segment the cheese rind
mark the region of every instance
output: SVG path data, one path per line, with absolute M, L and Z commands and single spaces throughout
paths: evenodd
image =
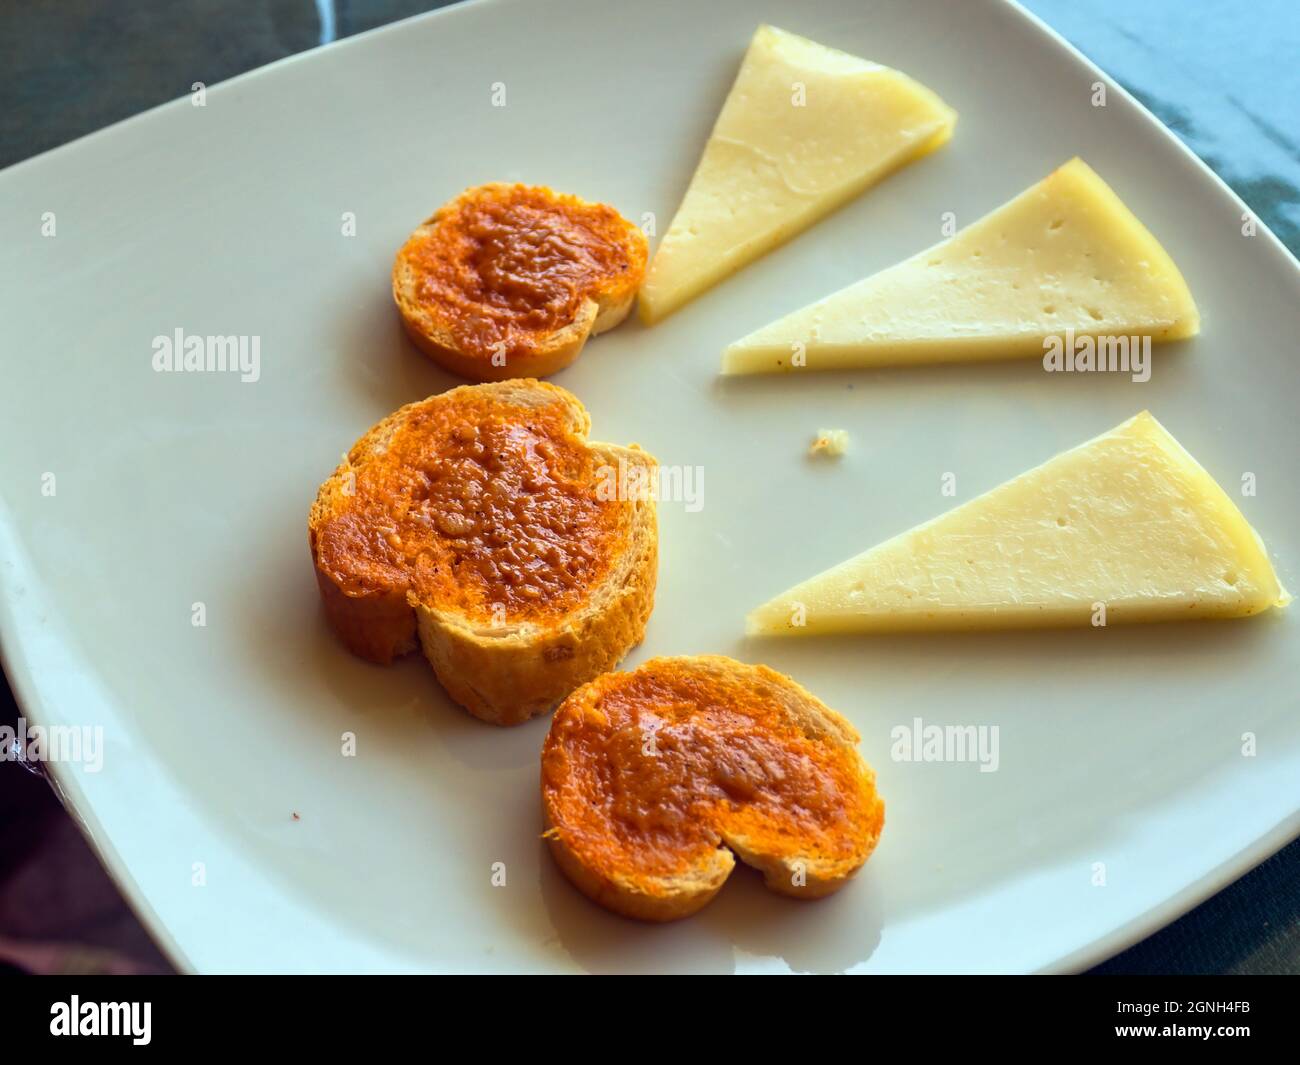
M 1181 339 L 1199 332 L 1199 313 L 1185 281 L 1167 252 L 1098 175 L 1077 157 L 1013 200 L 932 248 L 792 313 L 730 345 L 723 355 L 723 373 L 734 374 L 1043 356 L 1047 337 L 1149 337 L 1154 341 Z
M 796 234 L 900 166 L 939 147 L 950 138 L 957 114 L 930 90 L 896 71 L 766 25 L 757 29 L 682 202 L 653 259 L 640 295 L 639 313 L 646 325 L 658 321 L 724 278 Z
M 1145 411 L 1107 433 L 1062 454 L 995 489 L 792 588 L 748 615 L 747 631 L 755 635 L 1078 626 L 1225 617 L 1248 616 L 1289 602 L 1261 541 L 1228 495 L 1155 419 Z

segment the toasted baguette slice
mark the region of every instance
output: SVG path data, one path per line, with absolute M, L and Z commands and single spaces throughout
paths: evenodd
M 651 921 L 671 921 L 694 914 L 714 897 L 739 860 L 761 871 L 770 890 L 799 898 L 820 898 L 845 885 L 873 852 L 884 822 L 884 807 L 875 790 L 874 773 L 857 752 L 858 735 L 850 723 L 789 678 L 763 666 L 746 665 L 723 656 L 655 658 L 631 672 L 605 674 L 571 694 L 557 711 L 542 751 L 541 782 L 547 841 L 560 868 L 586 896 L 616 913 Z
M 645 234 L 612 208 L 540 187 L 494 183 L 465 190 L 416 229 L 395 257 L 392 289 L 406 332 L 420 349 L 449 371 L 479 382 L 549 376 L 575 361 L 588 337 L 614 328 L 628 315 L 644 276 L 648 252 Z
M 327 618 L 347 646 L 360 657 L 383 664 L 420 646 L 449 694 L 472 714 L 493 724 L 512 725 L 549 710 L 576 687 L 612 668 L 641 640 L 652 607 L 657 570 L 657 525 L 652 491 L 655 459 L 640 449 L 587 441 L 590 422 L 582 403 L 568 391 L 533 380 L 460 387 L 402 408 L 363 435 L 320 490 L 308 518 L 309 543 Z

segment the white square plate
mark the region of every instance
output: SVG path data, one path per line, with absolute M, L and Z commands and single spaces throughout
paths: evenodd
M 6 669 L 32 722 L 104 727 L 103 771 L 57 765 L 58 783 L 124 890 L 177 964 L 197 970 L 1058 970 L 1082 967 L 1154 930 L 1295 836 L 1300 827 L 1297 609 L 1245 622 L 1087 631 L 759 643 L 741 637 L 745 611 L 793 582 L 947 508 L 939 478 L 955 472 L 960 502 L 1148 407 L 1231 492 L 1250 471 L 1259 492 L 1240 501 L 1293 588 L 1300 580 L 1295 341 L 1300 332 L 1300 271 L 1272 235 L 1242 236 L 1243 204 L 1117 86 L 1094 108 L 1095 68 L 1020 9 L 998 2 L 820 0 L 813 4 L 490 0 L 405 22 L 211 88 L 203 108 L 184 99 L 0 173 L 5 370 L 0 396 L 0 624 Z M 631 323 L 596 342 L 556 380 L 587 403 L 597 439 L 644 444 L 666 464 L 704 467 L 704 509 L 662 504 L 659 604 L 631 665 L 655 654 L 721 652 L 786 670 L 857 723 L 889 809 L 882 845 L 856 882 L 831 900 L 804 906 L 770 895 L 745 871 L 697 918 L 666 928 L 624 922 L 587 903 L 555 871 L 539 840 L 538 753 L 547 721 L 501 732 L 451 707 L 419 658 L 382 670 L 349 657 L 325 628 L 309 563 L 304 518 L 317 486 L 356 437 L 395 407 L 454 384 L 403 339 L 387 288 L 392 254 L 413 226 L 462 187 L 492 179 L 546 184 L 668 222 L 751 34 L 761 20 L 904 70 L 960 110 L 956 139 L 649 331 Z M 726 341 L 937 240 L 944 211 L 974 221 L 1077 153 L 1094 166 L 1174 255 L 1202 307 L 1205 331 L 1194 341 L 1155 350 L 1153 377 L 1048 375 L 1034 362 L 719 382 L 715 374 Z M 913 721 L 1000 726 L 1000 769 L 890 761 L 890 729 Z M 175 331 L 261 337 L 261 378 L 154 372 L 152 339 Z M 809 464 L 802 453 L 820 426 L 847 427 L 852 451 L 841 463 Z M 357 756 L 340 756 L 342 733 L 356 733 Z

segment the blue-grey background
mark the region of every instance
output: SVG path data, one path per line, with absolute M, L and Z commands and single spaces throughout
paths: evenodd
M 211 85 L 282 57 L 444 4 L 395 0 L 0 0 L 0 168 L 187 93 L 196 79 Z M 1025 0 L 1027 6 L 1141 100 L 1223 178 L 1292 250 L 1300 250 L 1300 0 Z M 44 783 L 12 763 L 0 763 L 0 970 L 165 971 L 170 968 L 145 935 Z M 1187 916 L 1095 970 L 1101 973 L 1300 973 L 1300 842 L 1295 843 Z M 11 693 L 0 683 L 0 724 L 17 716 Z

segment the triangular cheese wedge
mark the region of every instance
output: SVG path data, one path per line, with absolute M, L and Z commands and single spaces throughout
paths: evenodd
M 1150 414 L 1144 411 L 1112 431 L 1067 452 L 973 500 L 797 586 L 751 613 L 747 627 L 750 634 L 799 634 L 1092 625 L 1251 615 L 1288 602 L 1260 539 L 1225 492 Z
M 1038 356 L 1049 354 L 1049 339 L 1105 338 L 1106 345 L 1139 343 L 1136 338 L 1173 341 L 1199 332 L 1199 313 L 1182 275 L 1160 244 L 1093 170 L 1077 157 L 1013 200 L 934 247 L 791 314 L 734 343 L 724 352 L 723 373 L 736 374 Z
M 898 167 L 937 148 L 951 137 L 957 114 L 928 89 L 896 71 L 769 26 L 758 27 L 682 203 L 654 257 L 640 295 L 640 317 L 648 324 L 658 321 L 711 286 L 814 223 Z

